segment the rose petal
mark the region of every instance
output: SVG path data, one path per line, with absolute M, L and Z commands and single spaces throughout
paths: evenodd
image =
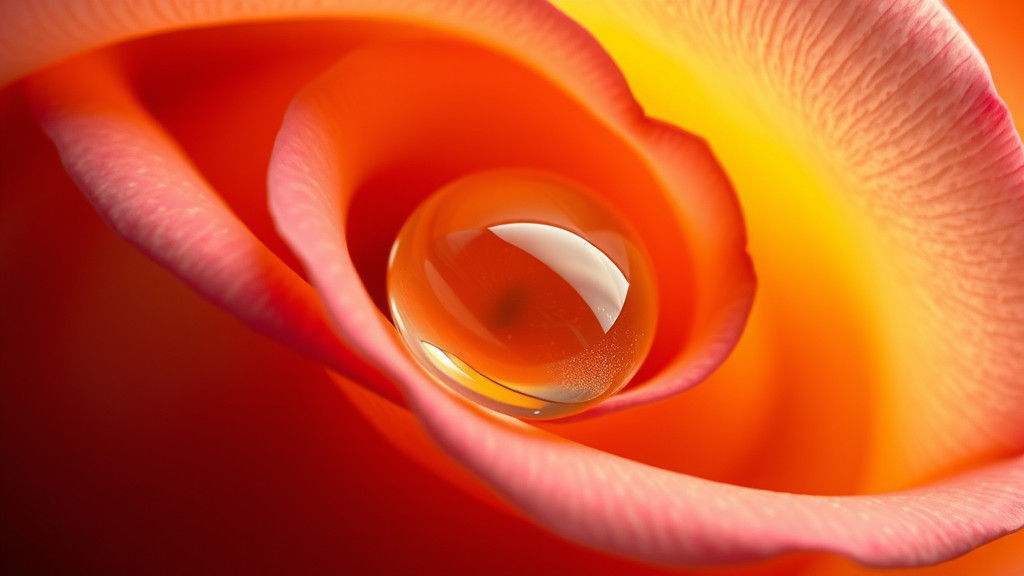
M 44 130 L 56 144 L 67 170 L 103 218 L 122 236 L 198 291 L 254 328 L 330 366 L 362 375 L 360 362 L 339 344 L 324 319 L 322 306 L 312 288 L 261 244 L 227 207 L 173 142 L 132 97 L 116 72 L 107 62 L 99 60 L 63 67 L 28 81 L 33 103 Z M 384 394 L 394 394 L 390 386 L 368 377 Z
M 946 0 L 946 4 L 967 30 L 979 47 L 991 70 L 996 87 L 1011 113 L 1019 123 L 1024 113 L 1024 80 L 1018 72 L 1024 59 L 1021 49 L 1019 32 L 1024 26 L 1024 4 L 1016 0 L 994 0 L 982 3 L 968 0 Z
M 282 232 L 306 266 L 347 342 L 397 382 L 433 437 L 448 452 L 531 518 L 567 537 L 598 548 L 651 561 L 671 564 L 733 562 L 794 550 L 825 550 L 846 554 L 868 565 L 907 566 L 943 561 L 1024 525 L 1024 457 L 924 488 L 881 496 L 841 497 L 802 496 L 730 486 L 664 471 L 587 448 L 470 404 L 439 387 L 409 361 L 393 332 L 363 290 L 344 243 L 349 203 L 360 178 L 350 158 L 357 151 L 367 153 L 365 133 L 351 127 L 373 109 L 364 105 L 359 70 L 396 79 L 394 63 L 405 60 L 411 70 L 427 70 L 439 85 L 449 81 L 428 63 L 432 45 L 375 48 L 352 56 L 299 97 L 287 114 L 275 151 L 270 178 L 271 206 Z M 402 107 L 379 103 L 384 116 Z
M 1019 531 L 977 549 L 961 557 L 935 565 L 898 571 L 900 576 L 962 576 L 967 575 L 1012 576 L 1024 573 L 1024 561 L 1021 557 L 1021 550 L 1024 550 L 1024 532 Z M 830 557 L 814 563 L 801 573 L 801 576 L 877 576 L 878 570 L 851 563 L 840 557 Z
M 777 493 L 721 484 L 654 468 L 574 444 L 535 430 L 525 430 L 523 423 L 484 412 L 450 396 L 415 373 L 406 373 L 402 381 L 409 399 L 434 437 L 446 450 L 534 520 L 571 539 L 609 551 L 659 563 L 676 564 L 736 562 L 794 550 L 824 550 L 845 554 L 867 565 L 889 567 L 929 564 L 952 558 L 1024 525 L 1024 456 L 923 489 L 875 496 L 825 497 Z
M 872 300 L 861 321 L 876 334 L 877 375 L 863 383 L 875 398 L 873 483 L 891 487 L 1024 449 L 1024 226 L 1024 159 L 1019 138 L 991 82 L 985 63 L 965 33 L 939 1 L 699 2 L 658 3 L 563 2 L 559 4 L 604 39 L 631 76 L 654 113 L 670 118 L 731 117 L 745 132 L 700 124 L 720 154 L 746 137 L 744 153 L 722 156 L 730 174 L 738 174 L 750 157 L 763 153 L 760 142 L 777 142 L 819 186 L 807 189 L 781 188 L 797 204 L 829 203 L 810 216 L 839 229 L 848 229 L 849 267 Z M 778 204 L 779 187 L 738 186 L 749 217 L 753 252 L 757 258 L 786 225 L 765 208 Z M 781 260 L 776 271 L 757 259 L 767 282 L 786 282 L 787 264 Z M 708 95 L 699 116 L 686 108 L 693 92 Z M 680 89 L 665 91 L 664 77 L 686 78 Z

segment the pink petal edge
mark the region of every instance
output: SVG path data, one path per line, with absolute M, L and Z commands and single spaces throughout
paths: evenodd
M 256 330 L 282 342 L 328 366 L 348 374 L 366 375 L 367 371 L 334 337 L 318 297 L 309 285 L 264 246 L 229 209 L 173 141 L 130 94 L 116 70 L 106 61 L 95 59 L 70 70 L 58 69 L 29 79 L 26 87 L 43 129 L 56 145 L 65 168 L 103 219 L 123 237 L 212 302 L 225 309 Z M 377 386 L 377 392 L 394 398 L 391 387 Z

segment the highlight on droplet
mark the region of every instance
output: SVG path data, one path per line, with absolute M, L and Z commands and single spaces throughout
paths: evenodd
M 388 298 L 393 320 L 409 352 L 435 379 L 484 406 L 521 418 L 553 418 L 578 413 L 600 402 L 626 385 L 641 366 L 653 341 L 657 311 L 653 276 L 647 255 L 634 231 L 594 193 L 562 177 L 538 171 L 506 169 L 471 174 L 444 187 L 421 204 L 404 225 L 394 243 L 388 265 Z

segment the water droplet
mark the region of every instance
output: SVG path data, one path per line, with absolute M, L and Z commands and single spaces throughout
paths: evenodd
M 620 390 L 638 370 L 651 346 L 656 322 L 656 299 L 648 258 L 635 234 L 613 209 L 580 186 L 554 175 L 524 170 L 498 170 L 470 175 L 447 185 L 424 202 L 407 220 L 392 248 L 388 271 L 388 296 L 393 319 L 410 353 L 437 379 L 466 396 L 493 409 L 522 418 L 554 418 L 580 412 Z

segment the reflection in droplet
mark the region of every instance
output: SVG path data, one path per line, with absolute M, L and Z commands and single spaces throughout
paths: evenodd
M 506 242 L 533 256 L 566 281 L 589 306 L 605 333 L 609 331 L 621 312 L 627 295 L 629 284 L 623 274 L 610 259 L 597 248 L 584 239 L 566 230 L 546 224 L 524 222 L 491 226 L 487 229 Z
M 423 203 L 407 221 L 393 247 L 387 276 L 391 314 L 410 352 L 434 377 L 481 404 L 522 418 L 546 418 L 563 416 L 584 410 L 621 388 L 636 373 L 652 343 L 656 316 L 653 282 L 645 254 L 632 231 L 605 205 L 572 183 L 539 172 L 507 170 L 474 174 L 450 184 Z

